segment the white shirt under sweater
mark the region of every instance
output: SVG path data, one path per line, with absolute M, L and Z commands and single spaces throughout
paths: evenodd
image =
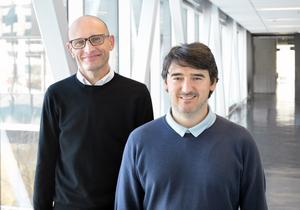
M 109 82 L 114 76 L 114 71 L 110 69 L 109 68 L 109 72 L 102 78 L 95 83 L 94 86 L 101 86 Z M 86 85 L 88 85 L 92 86 L 92 85 L 84 76 L 80 71 L 79 69 L 76 74 L 77 79 L 82 83 Z
M 168 112 L 166 116 L 166 120 L 170 127 L 177 133 L 182 137 L 186 134 L 184 133 L 191 133 L 194 137 L 198 137 L 201 133 L 207 129 L 212 126 L 216 119 L 216 114 L 212 111 L 210 107 L 208 105 L 208 111 L 209 109 L 207 116 L 200 122 L 191 128 L 187 128 L 177 123 L 174 119 L 171 112 L 171 108 Z

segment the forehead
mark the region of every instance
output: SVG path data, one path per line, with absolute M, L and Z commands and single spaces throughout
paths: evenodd
M 86 38 L 92 35 L 99 34 L 108 34 L 108 31 L 104 23 L 99 20 L 95 18 L 88 17 L 84 17 L 75 21 L 71 26 L 69 30 L 69 40 L 71 40 L 79 38 Z
M 170 75 L 175 74 L 181 74 L 185 75 L 194 74 L 198 74 L 209 75 L 209 73 L 207 69 L 197 69 L 192 67 L 186 66 L 181 66 L 173 62 L 170 66 L 168 71 Z

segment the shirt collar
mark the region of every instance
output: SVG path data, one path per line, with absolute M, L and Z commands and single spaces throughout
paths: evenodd
M 94 85 L 97 86 L 101 86 L 109 82 L 114 76 L 114 71 L 110 69 L 109 70 L 109 71 L 104 77 L 97 81 Z M 76 74 L 76 76 L 79 81 L 85 85 L 89 85 L 92 86 L 92 85 L 84 76 L 80 71 L 79 69 Z
M 172 129 L 182 137 L 186 134 L 184 133 L 191 133 L 194 137 L 198 137 L 202 132 L 212 126 L 216 119 L 216 114 L 212 111 L 210 107 L 208 107 L 209 110 L 207 115 L 203 120 L 193 127 L 191 128 L 187 128 L 177 123 L 174 119 L 171 113 L 171 108 L 168 112 L 166 116 L 166 120 Z

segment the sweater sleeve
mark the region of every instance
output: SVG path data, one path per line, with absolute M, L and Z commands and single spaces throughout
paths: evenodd
M 33 205 L 35 210 L 52 210 L 54 193 L 55 189 L 55 171 L 58 153 L 59 149 L 58 140 L 59 136 L 58 119 L 56 111 L 54 109 L 54 102 L 50 95 L 48 90 L 45 95 L 42 112 L 39 137 L 38 150 L 36 169 L 35 176 L 34 186 Z
M 136 169 L 136 150 L 133 144 L 133 134 L 131 134 L 126 144 L 120 169 L 117 185 L 115 201 L 115 210 L 143 210 L 144 191 L 141 185 Z
M 142 99 L 139 104 L 138 109 L 136 113 L 137 113 L 137 127 L 144 124 L 145 123 L 150 121 L 153 120 L 153 110 L 151 98 L 150 94 L 146 86 L 144 86 L 143 96 Z
M 252 209 L 261 210 L 266 210 L 268 209 L 266 201 L 266 197 L 265 192 L 266 190 L 265 177 L 260 157 L 259 152 L 255 143 L 250 135 L 249 139 L 244 146 L 243 159 L 244 163 L 241 185 L 240 204 L 241 210 L 254 210 Z

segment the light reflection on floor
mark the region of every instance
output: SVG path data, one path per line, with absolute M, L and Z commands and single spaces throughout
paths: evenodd
M 250 101 L 234 114 L 233 121 L 243 125 L 248 128 L 256 140 L 262 159 L 265 170 L 267 186 L 267 194 L 269 210 L 299 210 L 300 202 L 300 125 L 299 121 L 300 115 L 300 104 L 295 102 L 293 92 L 288 92 L 287 84 L 280 84 L 278 88 L 277 94 L 254 94 L 253 99 Z

